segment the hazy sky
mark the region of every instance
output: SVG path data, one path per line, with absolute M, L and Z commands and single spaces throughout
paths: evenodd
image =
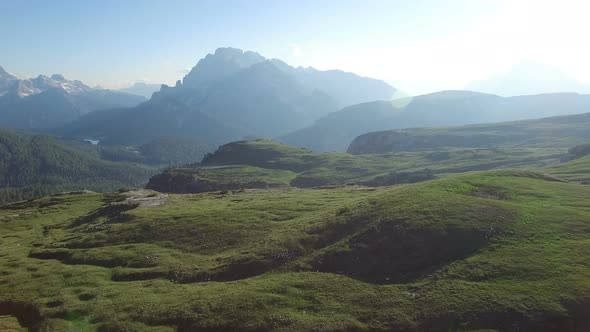
M 54 1 L 0 0 L 0 64 L 8 71 L 22 77 L 30 77 L 39 74 L 63 73 L 66 77 L 79 79 L 91 85 L 115 88 L 126 86 L 136 81 L 170 84 L 179 79 L 201 58 L 218 47 L 229 46 L 256 51 L 265 56 L 280 58 L 293 65 L 311 66 L 321 69 L 340 69 L 393 82 L 413 93 L 463 87 L 471 81 L 488 77 L 505 71 L 513 64 L 523 60 L 532 60 L 555 66 L 582 82 L 590 82 L 590 46 L 588 42 L 590 1 L 496 0 L 423 0 L 390 1 L 367 0 L 350 1 L 340 0 L 207 1 L 59 0 Z

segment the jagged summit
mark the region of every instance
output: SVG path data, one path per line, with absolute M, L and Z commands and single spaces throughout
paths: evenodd
M 49 77 L 53 80 L 58 81 L 66 81 L 65 77 L 63 75 L 59 74 L 54 74 Z
M 13 75 L 11 74 L 4 70 L 4 69 L 1 65 L 0 68 L 0 79 L 9 79 L 13 80 L 14 79 L 18 79 Z
M 258 53 L 253 51 L 244 51 L 238 48 L 228 47 L 221 47 L 216 49 L 213 55 L 218 57 L 222 57 L 228 59 L 232 59 L 240 61 L 246 61 L 248 60 L 256 62 L 262 61 L 267 58 L 262 56 Z
M 198 62 L 196 66 L 184 77 L 183 84 L 188 86 L 199 87 L 212 81 L 216 81 L 235 73 L 240 70 L 247 68 L 257 63 L 263 62 L 267 59 L 255 52 L 249 51 L 245 51 L 235 48 L 228 47 L 224 48 L 218 48 L 213 54 L 209 54 Z
M 76 80 L 71 81 L 66 79 L 63 75 L 59 74 L 54 74 L 49 77 L 44 75 L 40 75 L 36 78 L 31 80 L 34 93 L 40 93 L 52 88 L 62 89 L 70 94 L 82 94 L 93 90 L 92 88 L 84 84 L 80 81 Z
M 317 90 L 330 96 L 338 108 L 368 101 L 390 99 L 393 95 L 395 89 L 383 82 L 375 79 L 361 77 L 355 74 L 336 70 L 321 71 L 311 67 L 294 67 L 279 59 L 265 57 L 256 52 L 243 50 L 231 47 L 222 47 L 209 54 L 199 61 L 183 79 L 182 85 L 183 89 L 192 89 L 207 90 L 212 84 L 231 77 L 239 72 L 250 69 L 256 65 L 261 65 L 256 68 L 265 71 L 273 70 L 278 75 L 288 75 L 306 90 L 311 91 Z

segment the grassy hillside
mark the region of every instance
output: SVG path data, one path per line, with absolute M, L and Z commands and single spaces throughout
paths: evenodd
M 281 141 L 291 145 L 304 147 L 319 151 L 345 151 L 354 138 L 369 132 L 407 128 L 451 126 L 530 119 L 562 115 L 578 114 L 590 111 L 590 95 L 583 95 L 572 93 L 559 93 L 511 97 L 504 98 L 496 95 L 465 91 L 443 91 L 414 97 L 389 101 L 378 101 L 351 106 L 329 114 L 318 120 L 312 125 L 281 137 Z
M 404 183 L 411 183 L 431 179 L 438 175 L 469 171 L 511 167 L 541 166 L 557 162 L 567 150 L 563 149 L 544 149 L 526 148 L 504 149 L 450 149 L 431 152 L 427 151 L 377 155 L 366 155 L 358 156 L 341 153 L 318 153 L 266 140 L 255 140 L 230 143 L 222 146 L 214 153 L 206 156 L 201 163 L 178 168 L 172 168 L 152 178 L 146 187 L 159 191 L 181 193 L 193 193 L 220 190 L 237 190 L 243 188 L 259 188 L 296 187 L 305 188 L 321 186 L 359 184 L 371 186 L 380 186 Z
M 366 133 L 354 139 L 348 149 L 348 153 L 359 154 L 382 153 L 405 151 L 415 151 L 448 148 L 528 147 L 549 148 L 567 148 L 590 142 L 590 113 L 572 115 L 522 121 L 452 127 L 403 129 Z
M 49 136 L 40 136 L 28 135 L 8 130 L 0 130 L 0 203 L 42 196 L 62 191 L 80 190 L 85 189 L 99 191 L 112 191 L 122 187 L 142 186 L 157 169 L 130 163 L 119 163 L 102 160 L 95 150 L 77 148 Z
M 566 180 L 586 184 L 590 184 L 590 156 L 586 156 L 581 158 L 577 159 L 548 168 L 547 170 L 549 173 Z
M 9 315 L 0 322 L 13 325 L 17 317 L 22 325 L 43 331 L 263 331 L 341 330 L 370 331 L 458 330 L 585 331 L 590 327 L 587 311 L 590 301 L 590 254 L 589 250 L 590 187 L 543 174 L 551 171 L 505 170 L 462 174 L 417 184 L 374 189 L 354 186 L 328 189 L 273 189 L 181 195 L 165 194 L 144 190 L 112 194 L 91 193 L 54 196 L 34 201 L 3 206 L 0 217 L 0 315 Z M 566 166 L 575 167 L 577 159 Z

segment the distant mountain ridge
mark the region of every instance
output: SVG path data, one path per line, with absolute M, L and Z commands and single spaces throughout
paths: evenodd
M 137 82 L 132 85 L 132 86 L 125 88 L 119 89 L 118 91 L 120 92 L 132 94 L 142 96 L 150 99 L 154 92 L 159 91 L 161 84 L 152 84 L 141 82 Z
M 582 113 L 590 111 L 590 96 L 574 93 L 562 93 L 509 97 L 501 97 L 496 95 L 465 91 L 443 91 L 440 92 L 390 101 L 378 101 L 351 106 L 330 114 L 318 120 L 313 125 L 281 137 L 281 141 L 291 145 L 304 147 L 319 151 L 345 151 L 354 138 L 365 133 L 383 130 L 423 127 L 449 126 L 531 119 L 551 116 Z
M 338 71 L 320 71 L 310 68 L 294 68 L 277 59 L 268 59 L 255 52 L 231 48 L 220 48 L 199 61 L 186 76 L 172 87 L 165 85 L 146 103 L 133 108 L 109 112 L 99 116 L 89 115 L 66 127 L 64 133 L 69 136 L 91 135 L 105 143 L 140 144 L 160 136 L 201 138 L 203 142 L 217 145 L 236 139 L 258 137 L 275 137 L 311 124 L 317 119 L 350 103 L 391 98 L 395 89 L 384 82 Z
M 24 129 L 44 129 L 57 127 L 72 121 L 83 115 L 97 110 L 116 107 L 131 107 L 145 101 L 144 97 L 108 90 L 92 88 L 77 80 L 67 80 L 63 75 L 55 74 L 50 77 L 43 75 L 30 79 L 20 79 L 0 68 L 0 126 Z
M 477 91 L 495 94 L 502 96 L 513 96 L 565 92 L 590 93 L 590 85 L 581 83 L 561 70 L 554 67 L 533 61 L 523 61 L 512 66 L 506 73 L 485 79 L 471 82 L 466 87 L 467 90 Z
M 49 77 L 44 75 L 39 75 L 38 77 L 30 79 L 19 79 L 15 76 L 7 72 L 0 66 L 0 96 L 11 94 L 21 97 L 25 97 L 41 93 L 53 88 L 61 89 L 68 93 L 75 94 L 79 94 L 87 92 L 93 89 L 76 80 L 72 81 L 66 80 L 63 75 L 58 74 L 54 74 Z

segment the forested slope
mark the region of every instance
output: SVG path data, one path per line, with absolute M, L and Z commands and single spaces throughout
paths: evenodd
M 42 135 L 27 135 L 13 130 L 0 130 L 0 203 L 17 200 L 27 199 L 61 191 L 80 190 L 85 189 L 99 191 L 112 191 L 121 187 L 140 186 L 155 172 L 155 168 L 129 163 L 119 163 L 102 160 L 96 150 L 88 149 L 80 149 L 69 145 L 53 137 Z

